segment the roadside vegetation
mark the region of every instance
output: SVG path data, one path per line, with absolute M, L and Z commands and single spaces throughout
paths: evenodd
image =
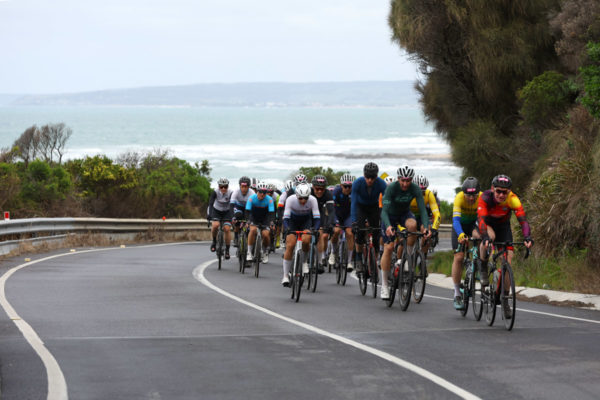
M 36 217 L 74 217 L 83 216 L 129 218 L 197 218 L 205 215 L 206 205 L 210 191 L 210 168 L 207 161 L 194 165 L 171 155 L 167 150 L 157 150 L 147 153 L 126 153 L 114 160 L 102 155 L 90 156 L 63 162 L 64 147 L 72 131 L 63 124 L 49 125 L 39 128 L 34 126 L 26 130 L 15 142 L 11 148 L 0 151 L 0 209 L 11 211 L 12 215 L 19 218 Z
M 464 176 L 476 176 L 486 189 L 494 176 L 502 172 L 513 179 L 515 191 L 524 203 L 535 241 L 534 254 L 525 264 L 517 260 L 515 266 L 517 283 L 540 287 L 546 285 L 555 289 L 576 289 L 600 294 L 600 283 L 589 277 L 597 275 L 600 267 L 600 205 L 596 191 L 600 184 L 600 4 L 597 0 L 544 0 L 532 2 L 490 1 L 482 8 L 478 2 L 445 0 L 393 0 L 388 21 L 393 33 L 393 40 L 418 63 L 423 78 L 416 83 L 424 113 L 450 145 L 454 162 L 463 169 Z

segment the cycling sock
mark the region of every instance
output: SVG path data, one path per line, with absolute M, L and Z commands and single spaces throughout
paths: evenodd
M 348 256 L 347 260 L 350 262 L 352 262 L 352 250 L 348 250 Z
M 454 294 L 455 298 L 457 296 L 461 296 L 460 289 L 460 284 L 454 284 Z
M 319 262 L 323 259 L 323 252 L 319 251 L 317 251 L 318 258 Z
M 284 276 L 288 276 L 289 273 L 291 268 L 292 260 L 285 260 L 284 258 L 283 263 L 283 270 Z
M 382 275 L 382 280 L 381 285 L 386 287 L 390 286 L 388 284 L 389 273 L 389 269 L 388 271 L 386 271 L 382 269 L 381 271 Z
M 226 244 L 226 252 L 229 252 L 230 248 L 230 247 L 229 243 L 227 246 Z
M 308 257 L 308 252 L 302 251 L 302 262 L 303 264 L 308 262 L 309 256 Z

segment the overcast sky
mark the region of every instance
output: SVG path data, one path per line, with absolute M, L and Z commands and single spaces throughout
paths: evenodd
M 280 81 L 289 82 L 373 80 L 415 80 L 416 68 L 391 41 L 387 20 L 390 0 L 210 0 L 172 0 L 166 1 L 144 0 L 0 0 L 0 93 L 55 93 L 103 89 L 200 83 Z

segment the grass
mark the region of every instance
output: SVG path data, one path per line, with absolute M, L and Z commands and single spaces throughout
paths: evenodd
M 548 258 L 532 255 L 526 260 L 517 253 L 513 260 L 513 267 L 516 285 L 534 288 L 547 289 L 562 291 L 572 291 L 590 294 L 600 294 L 600 275 L 586 264 L 587 251 L 581 250 L 560 258 Z M 453 257 L 453 251 L 436 252 L 429 258 L 428 269 L 431 272 L 441 273 L 450 276 Z

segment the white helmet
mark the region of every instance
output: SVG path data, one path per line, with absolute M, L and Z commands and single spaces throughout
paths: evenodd
M 418 184 L 422 191 L 423 190 L 427 189 L 429 185 L 429 181 L 428 180 L 424 175 L 420 174 L 421 175 L 417 175 L 416 180 L 417 186 Z
M 402 178 L 406 179 L 408 178 L 412 179 L 414 177 L 415 173 L 414 169 L 408 166 L 409 165 L 405 165 L 399 168 L 398 167 L 397 174 L 398 178 Z
M 355 178 L 355 177 L 349 174 L 343 174 L 340 179 L 340 184 L 345 185 L 350 185 L 354 182 Z
M 296 186 L 296 188 L 295 193 L 297 198 L 308 198 L 311 192 L 311 190 L 310 186 L 306 183 L 301 183 Z
M 394 182 L 395 180 L 392 176 L 388 176 L 384 179 L 386 183 L 387 185 L 388 183 L 388 185 Z
M 286 192 L 287 191 L 291 190 L 294 186 L 294 184 L 292 180 L 286 180 L 284 188 Z

